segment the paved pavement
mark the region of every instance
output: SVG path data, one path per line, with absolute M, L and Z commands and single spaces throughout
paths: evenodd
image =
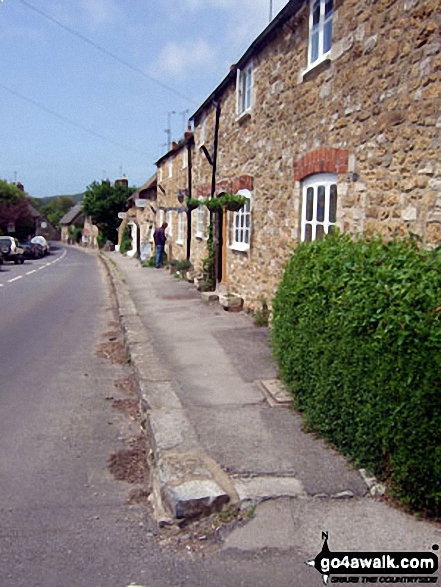
M 255 507 L 255 515 L 247 525 L 234 531 L 225 542 L 224 548 L 246 551 L 264 548 L 295 548 L 306 553 L 313 552 L 322 531 L 330 531 L 330 549 L 373 550 L 424 550 L 441 541 L 441 529 L 438 525 L 417 520 L 372 497 L 362 476 L 340 455 L 315 436 L 304 432 L 300 416 L 270 395 L 278 373 L 269 349 L 267 330 L 255 327 L 250 317 L 243 314 L 226 312 L 217 304 L 205 304 L 193 285 L 173 278 L 167 271 L 141 267 L 138 261 L 112 252 L 102 255 L 114 285 L 129 352 L 136 372 L 153 450 L 156 515 L 161 522 L 168 518 L 184 518 L 229 506 Z

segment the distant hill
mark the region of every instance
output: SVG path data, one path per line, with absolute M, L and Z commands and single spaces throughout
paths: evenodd
M 48 204 L 56 198 L 61 197 L 68 197 L 75 201 L 76 204 L 82 201 L 84 197 L 84 193 L 80 193 L 80 194 L 71 195 L 69 194 L 65 194 L 57 196 L 46 197 L 40 198 L 35 198 L 38 202 L 39 205 L 43 206 Z

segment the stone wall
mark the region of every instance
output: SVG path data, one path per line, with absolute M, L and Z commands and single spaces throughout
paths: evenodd
M 230 292 L 242 294 L 248 307 L 257 308 L 262 297 L 270 300 L 274 294 L 291 250 L 300 240 L 301 181 L 308 175 L 330 170 L 336 173 L 338 194 L 337 223 L 341 230 L 352 233 L 377 234 L 387 237 L 412 233 L 418 234 L 427 247 L 441 242 L 441 165 L 440 161 L 441 125 L 441 13 L 439 0 L 369 0 L 363 4 L 350 0 L 340 0 L 334 13 L 331 58 L 307 72 L 308 7 L 306 3 L 299 13 L 279 29 L 253 57 L 253 103 L 251 115 L 237 119 L 235 84 L 234 80 L 222 91 L 217 180 L 232 183 L 244 174 L 253 178 L 251 248 L 244 252 L 227 249 L 227 274 L 223 279 Z M 211 168 L 197 148 L 194 158 L 194 191 L 211 183 Z M 214 109 L 207 110 L 206 135 L 209 152 L 214 139 Z M 191 247 L 201 257 L 200 242 Z M 200 129 L 196 127 L 195 137 L 197 146 Z
M 166 232 L 167 236 L 166 252 L 169 260 L 173 258 L 181 260 L 186 258 L 186 246 L 187 222 L 185 198 L 178 199 L 178 194 L 187 188 L 188 184 L 188 167 L 183 165 L 184 152 L 187 158 L 186 149 L 183 144 L 179 144 L 173 143 L 172 148 L 157 164 L 158 168 L 158 183 L 156 209 L 156 224 L 158 227 L 161 223 L 161 219 L 169 224 Z M 180 212 L 182 215 L 182 224 L 183 238 L 178 241 L 178 225 Z M 170 178 L 169 171 L 169 162 L 170 158 L 172 163 L 171 165 L 172 173 Z

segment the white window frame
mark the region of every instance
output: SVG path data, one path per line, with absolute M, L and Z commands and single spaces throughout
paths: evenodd
M 172 237 L 173 233 L 173 212 L 172 210 L 168 210 L 165 214 L 165 221 L 168 225 L 167 230 L 166 228 L 167 235 L 168 237 Z
M 327 16 L 325 13 L 326 6 L 331 2 L 335 3 L 335 0 L 310 0 L 309 28 L 308 49 L 308 68 L 312 68 L 325 60 L 330 56 L 332 45 L 332 35 L 333 23 L 334 5 L 331 11 Z M 319 22 L 314 25 L 314 13 L 317 5 L 319 9 Z M 324 46 L 326 34 L 330 34 L 330 44 L 326 51 Z M 317 41 L 317 55 L 313 56 L 313 51 Z
M 158 171 L 159 179 L 160 183 L 163 179 L 163 167 L 164 166 L 160 165 Z
M 173 174 L 173 158 L 171 155 L 168 159 L 168 177 L 171 178 L 172 178 Z
M 250 250 L 252 226 L 252 196 L 251 191 L 244 189 L 238 191 L 238 195 L 245 196 L 248 200 L 244 206 L 237 212 L 233 212 L 233 216 L 231 226 L 231 238 L 229 247 L 234 250 L 241 251 L 246 251 Z
M 197 209 L 196 230 L 195 237 L 201 239 L 205 237 L 206 221 L 205 207 L 202 203 Z M 201 195 L 198 199 L 203 203 L 206 198 Z
M 182 245 L 184 242 L 184 211 L 179 211 L 178 214 L 178 219 L 177 238 L 176 243 Z
M 239 118 L 251 112 L 253 103 L 253 89 L 254 83 L 253 62 L 252 60 L 242 69 L 237 68 L 236 81 L 236 113 Z
M 302 181 L 302 202 L 301 225 L 301 242 L 306 240 L 307 227 L 311 226 L 311 237 L 310 242 L 315 241 L 317 236 L 317 227 L 322 226 L 325 234 L 328 234 L 330 227 L 337 224 L 338 205 L 337 174 L 322 173 L 313 175 Z M 317 218 L 318 206 L 318 196 L 319 188 L 324 188 L 324 216 L 322 221 Z M 330 214 L 331 186 L 335 186 L 336 199 L 335 210 L 335 220 L 330 220 Z M 307 200 L 312 194 L 312 212 L 307 205 Z M 309 218 L 307 218 L 307 211 L 311 213 Z
M 165 210 L 161 209 L 159 211 L 159 227 L 160 225 L 161 227 L 164 222 L 164 215 L 165 217 L 164 211 Z
M 184 145 L 183 150 L 183 155 L 182 168 L 185 169 L 187 168 L 187 146 Z

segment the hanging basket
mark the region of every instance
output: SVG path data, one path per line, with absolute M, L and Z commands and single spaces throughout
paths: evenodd
M 210 212 L 215 212 L 224 210 L 223 209 L 223 203 L 221 198 L 212 198 L 210 199 L 205 201 L 204 203 Z
M 239 211 L 244 205 L 243 203 L 233 202 L 228 202 L 226 205 L 226 209 L 230 211 L 235 212 Z
M 188 198 L 186 201 L 186 203 L 187 209 L 191 211 L 197 208 L 201 205 L 201 201 L 198 200 L 193 198 Z
M 236 194 L 225 194 L 220 198 L 223 204 L 227 210 L 231 211 L 236 212 L 243 208 L 247 201 L 246 197 Z

